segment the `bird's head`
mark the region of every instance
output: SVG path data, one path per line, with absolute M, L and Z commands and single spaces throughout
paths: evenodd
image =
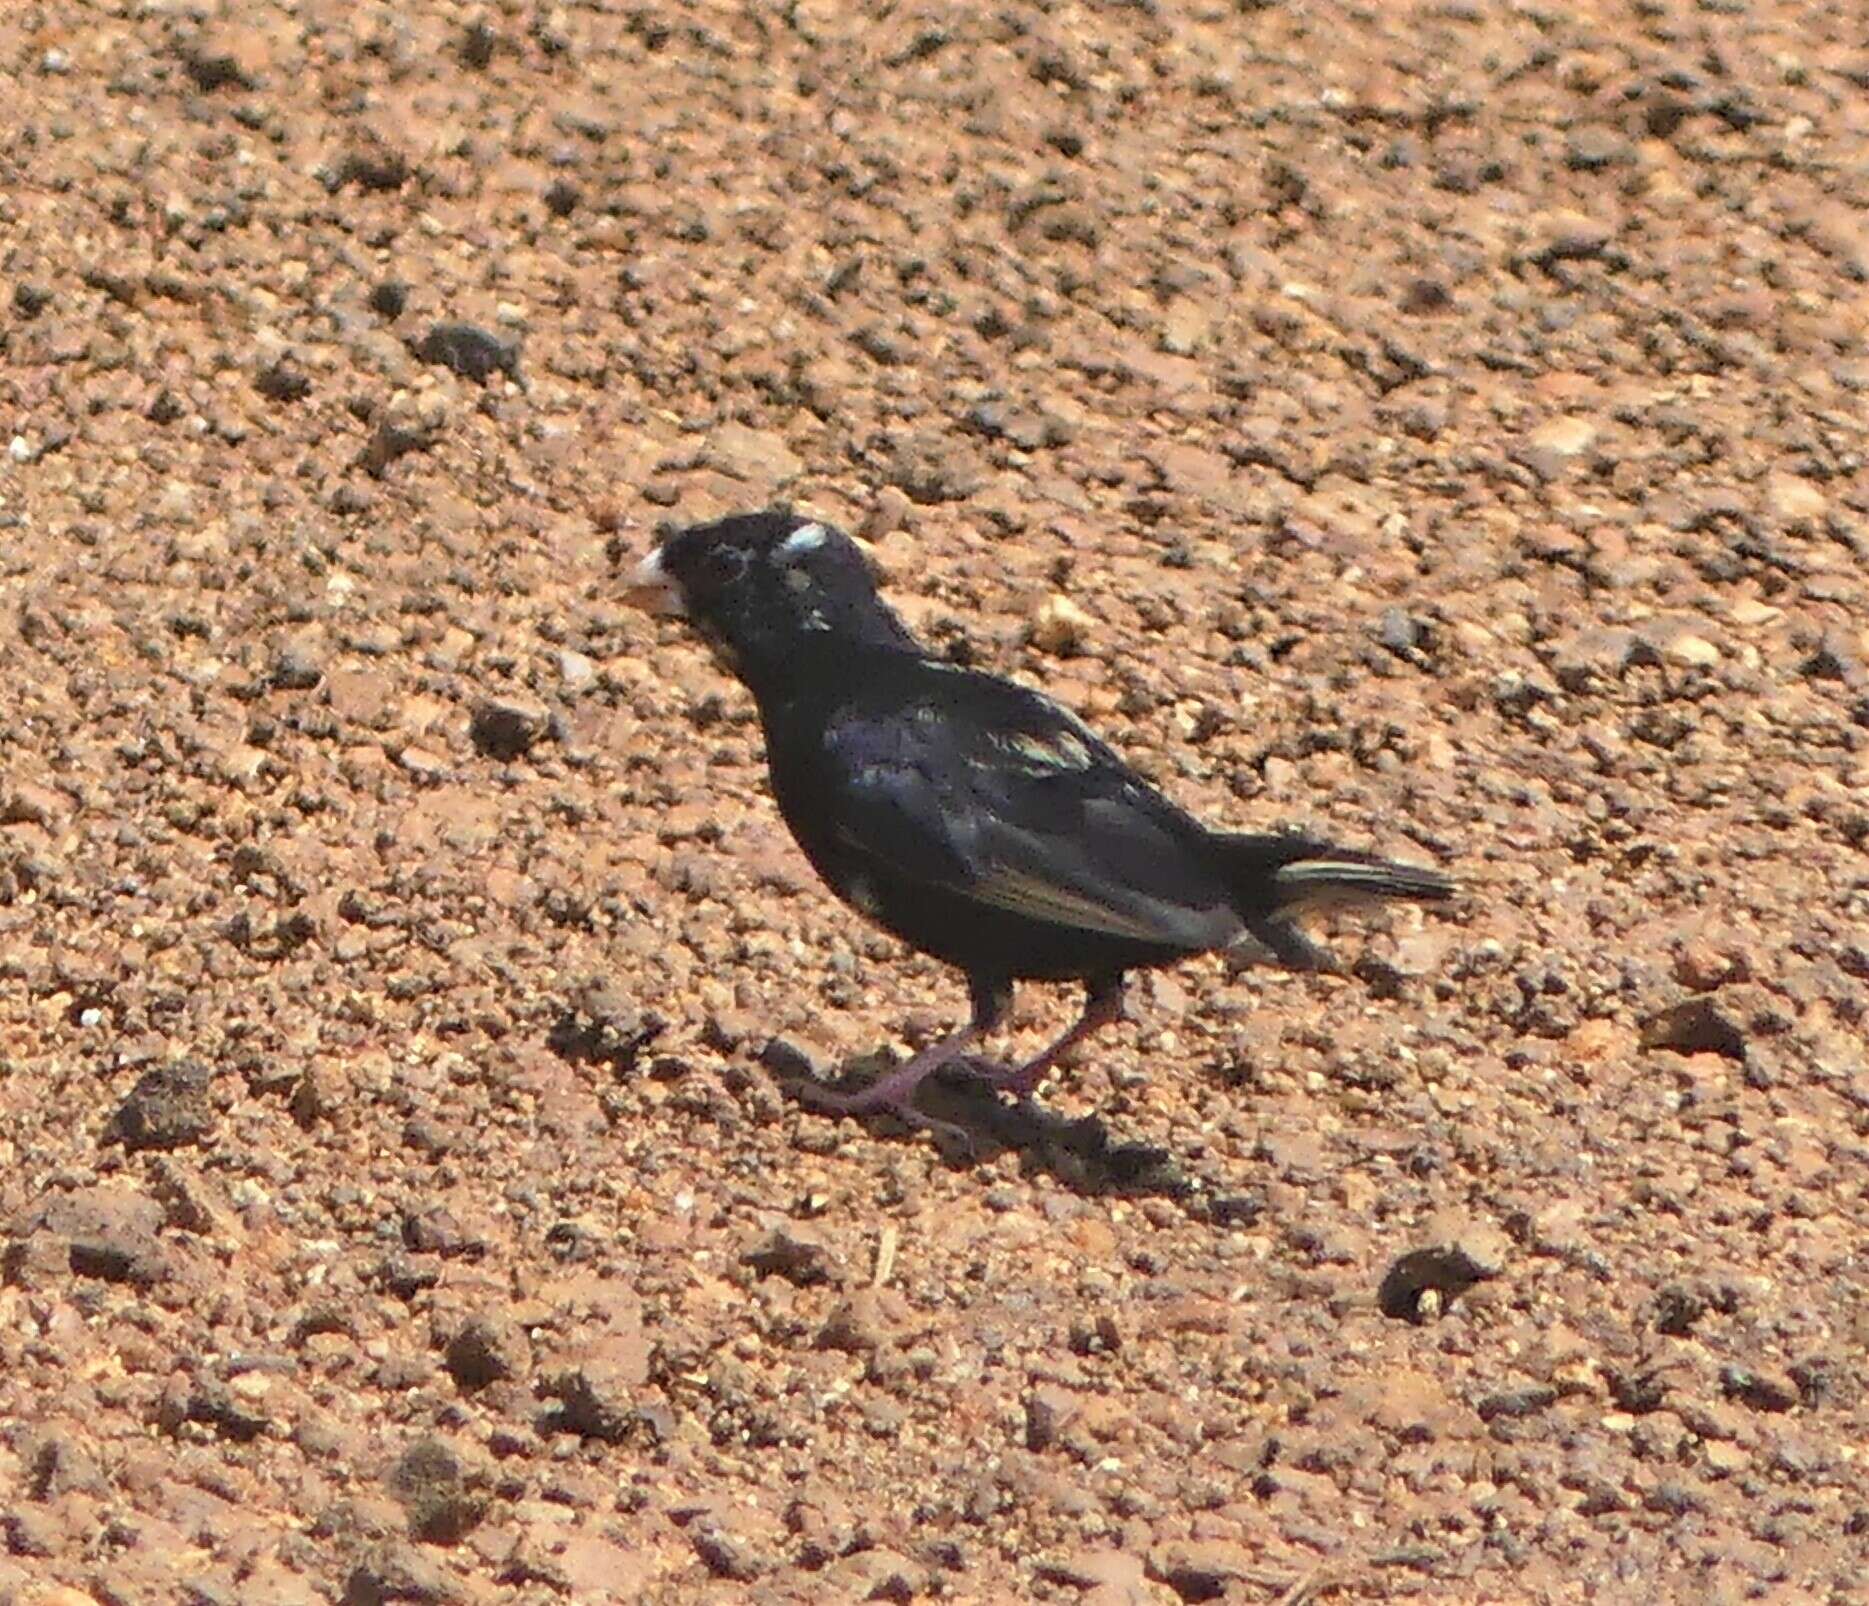
M 677 531 L 634 567 L 626 596 L 649 611 L 684 616 L 742 677 L 758 686 L 782 676 L 787 666 L 815 649 L 865 645 L 916 648 L 914 639 L 879 595 L 868 559 L 858 541 L 819 520 L 782 510 L 735 516 Z

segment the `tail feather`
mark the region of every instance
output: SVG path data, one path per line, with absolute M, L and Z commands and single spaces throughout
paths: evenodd
M 1328 856 L 1298 859 L 1279 868 L 1272 876 L 1283 908 L 1294 910 L 1385 900 L 1443 901 L 1454 896 L 1455 885 L 1451 878 L 1435 870 L 1367 856 L 1334 851 Z
M 1293 835 L 1231 835 L 1218 838 L 1232 874 L 1237 907 L 1246 925 L 1246 945 L 1263 949 L 1272 959 L 1293 969 L 1312 970 L 1333 968 L 1330 953 L 1299 929 L 1298 916 L 1395 900 L 1441 902 L 1456 896 L 1457 883 L 1444 873 Z

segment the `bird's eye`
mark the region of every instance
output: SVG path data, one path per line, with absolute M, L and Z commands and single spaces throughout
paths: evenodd
M 703 560 L 704 574 L 709 583 L 717 587 L 725 587 L 737 581 L 746 573 L 750 559 L 742 548 L 722 545 L 710 549 Z

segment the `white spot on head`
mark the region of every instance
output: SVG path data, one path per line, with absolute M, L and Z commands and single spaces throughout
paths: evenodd
M 779 555 L 788 558 L 802 556 L 816 550 L 828 540 L 830 532 L 823 524 L 813 522 L 802 525 L 790 534 L 778 548 Z

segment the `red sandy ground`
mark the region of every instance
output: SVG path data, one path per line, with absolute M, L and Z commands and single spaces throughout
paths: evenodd
M 39 3 L 0 16 L 0 736 L 0 1602 L 752 1601 L 1862 1600 L 1868 971 L 1869 53 L 1850 6 L 1801 3 L 774 4 Z M 952 1165 L 922 1135 L 801 1112 L 775 1071 L 833 1075 L 956 1019 L 955 978 L 860 927 L 819 888 L 772 813 L 749 703 L 683 635 L 620 606 L 615 565 L 655 528 L 784 496 L 872 537 L 905 613 L 940 646 L 1050 688 L 1189 806 L 1238 828 L 1300 824 L 1471 874 L 1459 909 L 1336 933 L 1344 975 L 1301 979 L 1195 964 L 1137 988 L 1137 1013 L 1022 1115 L 962 1088 L 940 1099 L 982 1134 L 983 1160 Z M 452 371 L 425 338 L 454 320 L 518 345 L 485 380 Z M 1055 1030 L 1075 1000 L 1030 988 L 1016 1037 Z

